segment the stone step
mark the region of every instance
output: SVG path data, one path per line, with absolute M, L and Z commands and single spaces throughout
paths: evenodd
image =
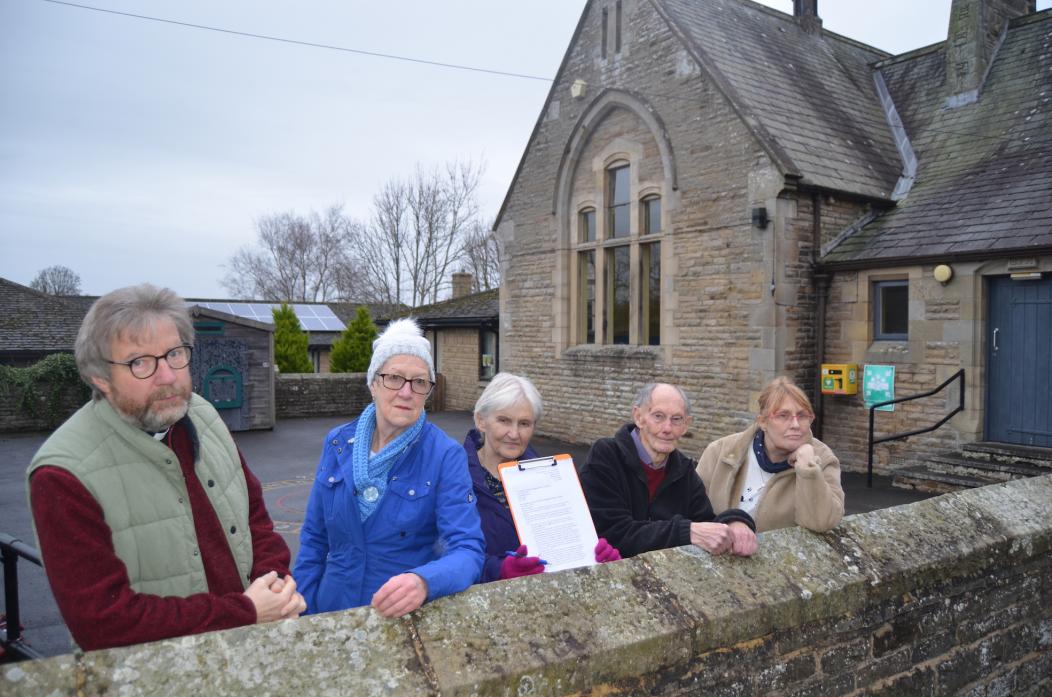
M 914 465 L 901 468 L 895 471 L 892 483 L 894 487 L 941 494 L 999 483 L 999 481 L 985 477 L 980 477 L 962 474 L 941 472 L 929 468 L 925 465 Z
M 961 454 L 971 460 L 991 462 L 1003 462 L 1013 464 L 1026 464 L 1052 471 L 1052 448 L 1041 448 L 1004 443 L 988 442 L 973 442 L 963 446 Z
M 1043 475 L 1052 471 L 1027 462 L 1015 461 L 1009 462 L 998 460 L 978 460 L 967 457 L 957 452 L 948 452 L 935 455 L 921 462 L 930 469 L 947 473 L 954 473 L 971 476 L 994 479 L 998 481 L 1002 481 Z

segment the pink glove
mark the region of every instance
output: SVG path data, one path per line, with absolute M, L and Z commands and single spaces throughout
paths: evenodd
M 605 538 L 599 538 L 594 551 L 596 563 L 604 563 L 621 560 L 621 556 L 618 550 L 609 544 Z
M 527 549 L 526 545 L 521 545 L 516 552 L 514 556 L 506 556 L 501 565 L 500 575 L 500 579 L 507 579 L 543 573 L 544 569 L 544 565 L 540 563 L 540 558 L 527 556 Z

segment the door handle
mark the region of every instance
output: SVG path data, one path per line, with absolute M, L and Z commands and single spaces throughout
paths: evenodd
M 995 352 L 999 349 L 997 340 L 998 336 L 999 328 L 994 328 L 993 331 L 993 339 L 992 337 L 993 345 L 992 347 Z

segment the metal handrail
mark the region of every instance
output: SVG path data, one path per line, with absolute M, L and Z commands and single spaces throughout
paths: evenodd
M 0 639 L 6 654 L 13 656 L 15 660 L 43 658 L 43 654 L 29 646 L 21 637 L 18 576 L 18 569 L 17 565 L 19 557 L 42 567 L 39 551 L 35 548 L 8 534 L 0 533 L 0 556 L 2 560 L 5 589 L 5 611 L 6 631 Z
M 868 460 L 867 473 L 867 487 L 872 489 L 874 445 L 895 440 L 903 439 L 916 435 L 933 431 L 939 428 L 955 415 L 964 410 L 965 390 L 964 370 L 963 368 L 937 387 L 927 392 L 875 403 L 869 406 Z M 941 391 L 960 377 L 960 384 L 959 403 L 957 407 L 932 426 L 925 428 L 874 439 L 874 420 L 875 410 L 879 407 L 918 399 L 934 395 Z

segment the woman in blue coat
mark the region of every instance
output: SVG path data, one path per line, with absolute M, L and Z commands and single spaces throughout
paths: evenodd
M 424 404 L 435 383 L 430 346 L 412 319 L 394 321 L 374 343 L 367 379 L 373 401 L 357 419 L 328 433 L 307 508 L 294 574 L 311 614 L 370 604 L 385 617 L 399 617 L 419 608 L 424 602 L 463 590 L 480 578 L 484 544 L 463 449 L 425 418 Z
M 528 550 L 520 545 L 497 469 L 500 463 L 539 457 L 529 444 L 543 409 L 541 397 L 530 380 L 508 373 L 497 373 L 477 401 L 474 413 L 475 428 L 470 430 L 465 439 L 464 445 L 486 544 L 486 556 L 481 579 L 482 583 L 544 572 L 539 557 L 527 556 Z M 604 540 L 600 539 L 595 550 L 596 562 L 620 560 L 619 552 Z M 512 550 L 517 555 L 507 555 Z

